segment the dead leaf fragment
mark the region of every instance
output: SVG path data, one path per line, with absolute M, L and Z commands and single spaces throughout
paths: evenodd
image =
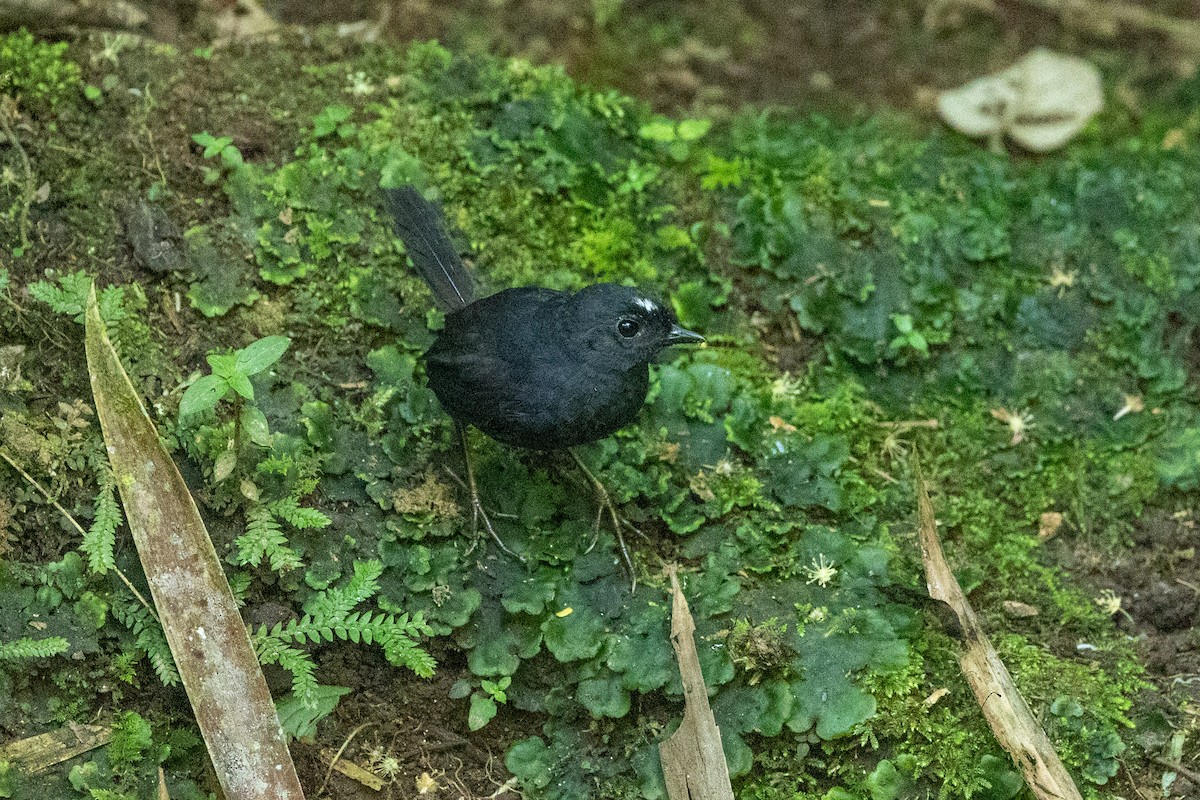
M 713 500 L 717 497 L 710 487 L 708 481 L 706 474 L 701 470 L 696 473 L 689 481 L 689 487 L 693 494 L 702 502 L 708 502 Z
M 936 704 L 941 699 L 949 694 L 949 690 L 943 687 L 936 690 L 927 697 L 923 702 L 926 708 L 930 708 Z
M 273 701 L 231 589 L 194 499 L 147 413 L 141 397 L 123 367 L 100 316 L 95 286 L 91 288 L 85 314 L 85 354 L 103 437 L 128 524 L 169 645 L 223 794 L 245 800 L 302 800 L 304 796 Z
M 797 427 L 787 422 L 781 417 L 773 415 L 768 418 L 769 423 L 775 431 L 783 430 L 789 432 L 793 432 L 797 431 Z
M 734 798 L 722 745 L 720 731 L 710 706 L 695 641 L 695 625 L 680 585 L 675 566 L 669 566 L 668 571 L 672 586 L 671 639 L 679 666 L 684 693 L 685 710 L 679 728 L 659 746 L 667 794 L 669 800 L 687 800 L 691 798 L 709 800 L 730 800 Z
M 1038 537 L 1040 541 L 1047 541 L 1055 536 L 1062 525 L 1064 520 L 1062 512 L 1045 512 L 1040 515 Z
M 1037 616 L 1040 612 L 1036 607 L 1019 601 L 1009 600 L 1003 601 L 1003 609 L 1008 616 L 1016 618 L 1025 618 Z
M 953 128 L 973 138 L 988 137 L 993 147 L 998 147 L 1004 135 L 1030 151 L 1045 152 L 1059 148 L 1076 135 L 1103 106 L 1103 93 L 1099 71 L 1091 62 L 1038 47 L 1007 70 L 974 80 L 956 89 L 943 92 L 938 99 L 938 112 L 942 119 Z
M 423 795 L 433 793 L 441 788 L 435 779 L 427 772 L 422 772 L 415 780 L 415 787 L 419 795 Z
M 1167 131 L 1162 141 L 1161 146 L 1163 150 L 1172 150 L 1183 147 L 1186 143 L 1186 137 L 1182 129 L 1174 128 Z

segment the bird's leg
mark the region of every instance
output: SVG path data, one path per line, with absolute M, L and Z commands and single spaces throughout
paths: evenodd
M 624 566 L 631 580 L 631 591 L 636 590 L 636 576 L 633 563 L 622 532 L 622 520 L 618 515 L 614 504 L 605 486 L 591 471 L 583 460 L 574 450 L 569 448 L 568 451 L 586 477 L 590 480 L 594 488 L 599 506 L 595 526 L 595 533 L 592 544 L 594 548 L 595 536 L 598 536 L 600 519 L 604 511 L 608 511 L 617 539 Z
M 443 469 L 459 487 L 465 491 L 469 491 L 468 484 L 453 470 L 448 466 L 444 464 Z M 493 508 L 486 510 L 487 514 L 492 517 L 498 517 L 506 519 L 519 519 L 521 515 L 514 513 L 503 512 Z
M 466 425 L 455 421 L 455 425 L 462 449 L 466 468 L 467 481 L 473 512 L 472 530 L 477 533 L 479 520 L 482 519 L 487 532 L 503 552 L 525 563 L 525 558 L 512 550 L 506 545 L 496 532 L 486 511 L 483 506 L 478 491 L 473 463 L 467 437 Z

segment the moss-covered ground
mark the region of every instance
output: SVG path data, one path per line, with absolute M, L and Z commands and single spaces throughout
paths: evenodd
M 487 796 L 513 776 L 527 798 L 663 797 L 656 744 L 679 721 L 682 699 L 670 644 L 664 565 L 679 562 L 739 798 L 1006 798 L 1028 796 L 957 671 L 956 643 L 923 600 L 909 454 L 922 458 L 951 560 L 1017 682 L 1087 797 L 1133 796 L 1168 771 L 1151 760 L 1196 757 L 1188 682 L 1197 675 L 1192 491 L 1200 480 L 1200 405 L 1194 389 L 1200 302 L 1200 124 L 1191 83 L 1154 110 L 1109 109 L 1062 153 L 1037 159 L 997 155 L 894 116 L 830 119 L 748 111 L 721 123 L 662 117 L 620 93 L 583 88 L 552 68 L 453 53 L 436 45 L 362 46 L 319 33 L 264 46 L 190 52 L 108 37 L 55 47 L 16 33 L 0 46 L 5 141 L 0 158 L 0 450 L 0 584 L 0 723 L 9 739 L 94 719 L 116 726 L 113 743 L 34 779 L 0 763 L 1 797 L 147 797 L 162 764 L 172 798 L 204 797 L 215 788 L 160 631 L 114 571 L 145 587 L 121 520 L 91 403 L 77 317 L 88 278 L 105 288 L 101 310 L 127 367 L 196 495 L 277 691 L 305 783 L 314 794 L 326 774 L 321 754 L 357 732 L 346 753 L 386 777 L 394 797 L 413 796 L 421 774 L 466 796 Z M 629 534 L 639 575 L 632 593 L 607 529 L 593 541 L 594 500 L 564 459 L 474 440 L 483 495 L 520 564 L 471 533 L 451 426 L 424 384 L 419 356 L 441 321 L 377 209 L 378 188 L 411 182 L 440 200 L 485 288 L 535 283 L 569 290 L 601 279 L 636 283 L 670 297 L 683 323 L 708 335 L 709 345 L 661 364 L 640 424 L 581 451 L 643 535 Z M 412 648 L 374 647 L 354 624 L 314 644 L 286 633 L 301 615 L 321 615 L 337 596 L 364 612 L 421 615 L 438 672 L 426 680 Z M 278 335 L 291 341 L 280 359 L 245 378 L 253 390 L 180 409 L 186 388 L 232 360 L 209 359 Z M 81 537 L 18 466 L 89 531 Z M 1168 796 L 1198 790 L 1179 776 Z M 1155 651 L 1130 636 L 1151 628 Z M 337 797 L 360 791 L 336 777 Z

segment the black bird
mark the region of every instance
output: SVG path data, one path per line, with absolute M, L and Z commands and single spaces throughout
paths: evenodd
M 439 306 L 446 312 L 445 326 L 424 356 L 429 386 L 455 422 L 464 453 L 475 520 L 482 517 L 488 532 L 503 550 L 512 554 L 496 534 L 479 499 L 464 428 L 471 424 L 506 445 L 539 450 L 566 449 L 603 438 L 633 422 L 645 401 L 649 384 L 649 363 L 658 352 L 671 345 L 704 342 L 703 336 L 680 327 L 670 309 L 637 289 L 609 283 L 592 285 L 574 294 L 537 287 L 511 288 L 476 300 L 472 280 L 442 225 L 440 212 L 412 186 L 384 190 L 384 204 L 415 268 L 430 287 Z M 633 570 L 616 513 L 604 488 L 574 451 L 570 453 L 595 486 L 602 506 L 610 512 L 627 569 Z

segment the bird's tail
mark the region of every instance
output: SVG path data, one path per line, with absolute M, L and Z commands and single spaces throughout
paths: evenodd
M 439 306 L 447 312 L 459 310 L 474 300 L 474 283 L 443 227 L 441 212 L 409 184 L 403 187 L 383 190 L 384 207 L 391 214 L 397 236 L 401 239 L 415 268 L 431 289 Z

